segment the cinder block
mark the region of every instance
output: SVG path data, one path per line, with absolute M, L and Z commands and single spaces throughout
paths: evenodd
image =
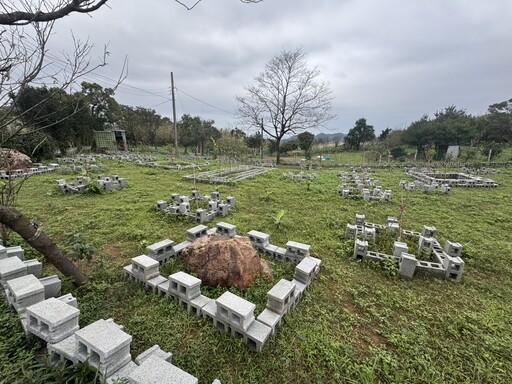
M 225 321 L 235 328 L 246 331 L 255 319 L 254 312 L 256 305 L 228 291 L 226 291 L 216 300 L 217 306 L 217 319 Z
M 288 312 L 290 307 L 291 303 L 294 303 L 295 285 L 289 281 L 282 278 L 277 284 L 273 286 L 267 294 L 267 302 L 266 307 L 271 310 L 277 313 L 282 315 Z
M 27 328 L 28 332 L 33 334 L 44 340 L 48 343 L 56 343 L 68 337 L 74 333 L 79 329 L 79 310 L 55 298 L 51 298 L 37 303 L 31 306 L 26 309 L 27 323 Z
M 45 286 L 33 275 L 26 275 L 7 281 L 5 290 L 8 303 L 19 313 L 24 312 L 26 308 L 41 301 L 45 300 Z
M 50 276 L 39 279 L 39 281 L 43 284 L 44 288 L 44 293 L 45 299 L 51 298 L 52 297 L 56 297 L 60 296 L 61 290 L 61 281 L 58 277 L 57 275 L 54 275 Z
M 264 324 L 257 320 L 255 320 L 247 330 L 244 336 L 244 341 L 248 347 L 255 351 L 260 352 L 263 348 L 265 344 L 270 336 L 272 332 L 272 328 Z
M 9 257 L 0 260 L 0 282 L 5 288 L 6 281 L 23 276 L 27 274 L 27 265 L 18 257 Z
M 169 276 L 169 282 L 168 295 L 176 297 L 181 298 L 187 302 L 197 297 L 201 294 L 200 286 L 201 280 L 195 277 L 184 272 L 180 271 Z
M 401 254 L 399 261 L 399 272 L 400 276 L 408 278 L 412 278 L 414 275 L 416 267 L 417 261 L 415 256 L 404 252 L 404 253 Z
M 39 278 L 42 276 L 42 263 L 40 262 L 36 259 L 33 259 L 29 260 L 23 261 L 27 267 L 27 274 L 31 274 Z
M 194 384 L 198 384 L 198 379 L 170 363 L 156 356 L 150 356 L 142 362 L 139 366 L 130 373 L 127 377 L 130 384 L 166 383 Z

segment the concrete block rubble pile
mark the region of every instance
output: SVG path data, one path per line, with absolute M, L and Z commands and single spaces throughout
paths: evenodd
M 361 197 L 366 201 L 391 201 L 392 197 L 392 191 L 388 189 L 384 190 L 379 184 L 379 181 L 370 176 L 367 171 L 359 172 L 355 169 L 350 172 L 342 172 L 339 177 L 341 182 L 337 190 L 338 194 L 346 198 L 357 196 Z
M 236 202 L 235 198 L 231 196 L 227 197 L 225 201 L 220 200 L 220 194 L 217 190 L 208 195 L 202 197 L 199 190 L 193 190 L 190 197 L 173 193 L 170 198 L 169 202 L 162 200 L 157 201 L 156 206 L 157 211 L 161 211 L 173 216 L 184 215 L 202 224 L 210 221 L 218 216 L 225 217 L 229 214 L 229 210 L 235 206 Z M 197 208 L 195 212 L 191 212 L 190 203 L 194 201 L 207 203 L 207 209 Z
M 429 226 L 424 226 L 421 233 L 400 228 L 397 218 L 388 217 L 386 225 L 374 224 L 365 221 L 365 215 L 356 214 L 355 224 L 346 224 L 345 239 L 355 239 L 353 257 L 358 260 L 369 260 L 380 262 L 386 259 L 397 262 L 400 276 L 410 278 L 419 273 L 441 279 L 457 282 L 461 280 L 465 265 L 461 256 L 463 248 L 461 244 L 447 240 L 443 248 L 436 238 L 436 228 Z M 375 244 L 377 233 L 384 233 L 391 234 L 397 237 L 401 234 L 411 239 L 417 239 L 417 253 L 432 259 L 433 261 L 418 260 L 405 242 L 395 241 L 392 255 L 369 250 L 369 243 Z
M 82 176 L 78 176 L 73 182 L 67 183 L 64 179 L 60 179 L 56 181 L 57 187 L 60 192 L 64 194 L 69 193 L 73 193 L 82 194 L 87 192 L 87 185 L 92 181 L 90 177 Z M 111 191 L 120 189 L 127 186 L 127 182 L 125 178 L 121 178 L 117 175 L 114 175 L 110 177 L 102 176 L 98 176 L 96 181 L 104 191 Z
M 498 186 L 493 179 L 484 179 L 480 177 L 464 173 L 459 173 L 451 172 L 453 173 L 432 172 L 428 169 L 417 169 L 413 167 L 406 169 L 407 176 L 414 178 L 428 185 L 435 183 L 439 185 L 447 185 L 450 187 L 467 187 L 494 188 Z
M 204 183 L 233 184 L 243 180 L 249 179 L 272 170 L 272 168 L 250 166 L 242 166 L 215 170 L 184 176 L 184 179 L 191 181 Z
M 24 260 L 24 251 L 19 247 L 0 247 L 0 283 L 5 293 L 6 301 L 20 317 L 22 327 L 27 337 L 34 336 L 46 341 L 51 363 L 57 363 L 66 360 L 72 363 L 85 362 L 98 369 L 107 384 L 112 384 L 118 379 L 127 379 L 130 384 L 168 383 L 185 384 L 198 384 L 198 379 L 172 364 L 172 354 L 155 345 L 142 353 L 133 360 L 130 351 L 132 336 L 123 331 L 123 326 L 117 324 L 111 319 L 100 319 L 83 328 L 79 327 L 79 311 L 77 300 L 70 294 L 61 295 L 61 280 L 55 275 L 42 278 L 42 264 L 36 260 Z M 221 384 L 217 379 L 214 384 Z
M 278 260 L 297 263 L 292 281 L 281 279 L 267 294 L 266 308 L 256 317 L 254 313 L 256 305 L 228 291 L 216 299 L 209 298 L 201 294 L 201 280 L 182 271 L 173 274 L 166 278 L 160 275 L 159 268 L 164 262 L 179 256 L 185 248 L 201 237 L 216 234 L 238 237 L 235 226 L 228 223 L 220 222 L 212 230 L 202 224 L 187 230 L 187 241 L 175 247 L 172 240 L 165 240 L 147 247 L 147 254 L 132 258 L 132 263 L 124 267 L 125 278 L 142 284 L 156 294 L 176 301 L 188 311 L 199 317 L 209 321 L 212 325 L 236 338 L 241 338 L 248 347 L 259 352 L 282 323 L 283 317 L 291 312 L 300 301 L 306 289 L 319 272 L 321 261 L 309 255 L 310 245 L 289 241 L 285 248 L 281 248 L 269 243 L 269 235 L 256 231 L 249 231 L 248 236 L 253 247 Z

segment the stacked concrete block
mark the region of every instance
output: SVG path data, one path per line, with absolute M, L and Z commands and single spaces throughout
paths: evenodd
M 175 256 L 174 241 L 167 239 L 158 242 L 150 245 L 146 247 L 146 252 L 148 256 L 156 260 L 161 264 L 165 263 Z
M 0 260 L 0 282 L 4 288 L 9 280 L 24 276 L 27 274 L 27 266 L 20 258 L 16 257 L 8 257 Z
M 208 227 L 204 225 L 199 225 L 187 230 L 187 240 L 191 242 L 192 242 L 198 239 L 207 235 Z
M 266 308 L 275 312 L 281 315 L 287 314 L 293 309 L 295 302 L 295 285 L 291 282 L 282 278 L 267 294 L 267 301 Z
M 79 330 L 74 334 L 76 342 L 76 357 L 78 361 L 83 362 L 87 361 L 88 364 L 98 369 L 106 378 L 131 361 L 130 346 L 132 337 L 123 331 L 115 323 L 106 321 L 101 319 Z
M 232 238 L 236 236 L 236 226 L 228 223 L 222 222 L 218 222 L 216 228 L 216 233 L 223 235 L 226 235 Z
M 251 243 L 253 247 L 260 250 L 264 250 L 269 244 L 270 235 L 258 231 L 252 230 L 247 234 Z
M 45 300 L 45 287 L 34 275 L 26 275 L 6 281 L 6 290 L 5 288 L 6 295 L 9 305 L 13 307 L 16 311 L 18 313 L 24 312 L 26 308 L 32 305 Z
M 347 222 L 345 234 L 345 239 L 355 239 L 357 236 L 357 227 L 356 225 L 348 224 Z
M 234 330 L 242 333 L 248 329 L 255 319 L 254 312 L 256 305 L 228 291 L 223 293 L 220 297 L 216 299 L 217 307 L 217 322 L 223 322 L 228 329 L 230 327 Z
M 358 226 L 364 226 L 365 224 L 365 215 L 363 214 L 356 214 L 355 219 L 355 225 Z
M 309 255 L 310 251 L 310 245 L 293 241 L 288 241 L 286 244 L 286 248 L 285 261 L 290 261 L 298 263 L 303 259 Z
M 294 280 L 298 281 L 304 285 L 309 286 L 315 276 L 319 273 L 321 261 L 320 259 L 309 256 L 305 258 L 296 266 L 294 274 Z
M 400 231 L 400 227 L 398 221 L 398 219 L 394 217 L 388 217 L 387 219 L 386 228 L 387 232 L 394 235 L 398 235 Z
M 80 311 L 76 308 L 56 298 L 49 298 L 49 299 L 39 302 L 31 306 L 26 309 L 27 328 L 27 332 L 35 335 L 51 344 L 58 342 L 70 336 L 79 329 L 79 315 Z
M 167 293 L 168 297 L 176 299 L 180 302 L 188 304 L 191 300 L 199 296 L 201 293 L 200 284 L 201 286 L 201 280 L 195 277 L 184 272 L 178 272 L 169 276 L 169 287 Z
M 375 242 L 376 238 L 376 230 L 375 228 L 365 227 L 363 231 L 363 235 L 364 239 L 373 242 Z
M 57 275 L 52 275 L 50 276 L 44 277 L 39 279 L 39 281 L 43 284 L 45 291 L 45 299 L 46 299 L 59 296 L 61 293 L 61 287 L 62 283 L 60 279 L 59 279 Z
M 132 258 L 132 262 L 131 266 L 130 271 L 126 270 L 134 279 L 139 281 L 145 283 L 151 279 L 159 275 L 159 262 L 151 257 L 145 255 L 142 255 Z
M 368 250 L 368 242 L 362 240 L 356 239 L 354 244 L 353 257 L 358 260 L 363 260 L 366 258 Z
M 397 261 L 399 265 L 399 271 L 400 275 L 408 278 L 413 277 L 415 273 L 425 274 L 433 277 L 457 282 L 461 280 L 465 265 L 461 257 L 462 251 L 462 247 L 459 243 L 447 242 L 443 249 L 434 236 L 436 235 L 436 229 L 431 226 L 424 226 L 421 233 L 398 228 L 397 218 L 388 217 L 387 224 L 382 225 L 365 222 L 364 226 L 347 224 L 346 239 L 355 238 L 353 257 L 359 259 L 363 259 L 368 258 L 376 262 L 380 262 L 387 259 Z M 368 250 L 368 242 L 356 238 L 358 233 L 359 234 L 368 228 L 374 228 L 377 233 L 384 231 L 388 232 L 392 226 L 397 226 L 393 230 L 396 234 L 400 233 L 411 238 L 417 238 L 418 242 L 418 252 L 422 253 L 426 251 L 433 261 L 417 260 L 415 255 L 409 253 L 408 248 L 406 243 L 395 241 L 393 248 L 393 255 L 386 254 Z M 356 221 L 362 222 L 362 215 L 356 215 Z
M 422 235 L 420 235 L 418 242 L 418 252 L 423 253 L 421 252 L 426 252 L 430 254 L 432 250 L 434 242 L 434 239 L 430 237 L 426 237 Z

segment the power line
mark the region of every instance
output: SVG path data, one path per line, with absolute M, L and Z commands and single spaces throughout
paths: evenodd
M 233 116 L 234 116 L 234 113 L 218 107 L 211 104 L 193 96 L 189 94 L 182 90 L 175 87 L 175 89 L 189 97 L 199 102 L 218 110 L 229 114 Z

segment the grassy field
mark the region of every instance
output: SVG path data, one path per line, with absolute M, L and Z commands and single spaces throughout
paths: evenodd
M 65 248 L 67 234 L 80 233 L 98 248 L 93 264 L 80 263 L 90 276 L 90 283 L 76 290 L 67 282 L 63 289 L 79 297 L 81 327 L 98 319 L 111 317 L 133 336 L 132 357 L 156 343 L 172 353 L 174 364 L 199 378 L 200 383 L 210 383 L 217 377 L 224 383 L 512 383 L 512 248 L 510 237 L 512 206 L 512 169 L 505 169 L 493 178 L 500 184 L 496 189 L 454 189 L 447 195 L 399 191 L 398 180 L 406 178 L 402 170 L 378 170 L 375 174 L 384 188 L 393 189 L 393 201 L 385 203 L 343 199 L 335 193 L 341 169 L 317 171 L 318 178 L 310 184 L 283 178 L 280 169 L 233 186 L 196 185 L 203 195 L 218 189 L 222 198 L 232 195 L 237 199 L 236 208 L 223 220 L 236 225 L 239 235 L 254 229 L 271 234 L 271 244 L 282 246 L 289 240 L 311 244 L 312 255 L 322 259 L 322 270 L 293 313 L 285 317 L 283 325 L 261 353 L 253 353 L 240 341 L 227 336 L 206 322 L 187 313 L 174 303 L 150 294 L 122 277 L 122 266 L 129 264 L 130 258 L 144 253 L 146 245 L 168 238 L 180 242 L 185 239 L 185 231 L 196 224 L 186 220 L 177 220 L 155 212 L 155 201 L 168 198 L 171 193 L 189 194 L 195 185 L 180 178 L 191 171 L 169 171 L 110 161 L 104 174 L 118 174 L 130 183 L 126 189 L 94 196 L 59 195 L 54 184 L 57 178 L 73 179 L 71 175 L 49 174 L 28 179 L 19 200 L 19 208 L 24 214 L 41 222 L 44 230 L 57 243 Z M 394 269 L 354 261 L 350 258 L 353 242 L 343 240 L 345 224 L 354 222 L 355 213 L 364 213 L 369 222 L 385 223 L 387 216 L 398 216 L 400 201 L 405 205 L 403 228 L 420 231 L 423 225 L 436 226 L 441 244 L 450 239 L 464 245 L 465 274 L 460 284 L 423 277 L 406 280 L 397 277 Z M 12 383 L 22 377 L 41 344 L 24 338 L 15 316 L 2 306 L 0 310 L 0 383 Z M 292 279 L 293 266 L 274 264 L 274 282 L 258 281 L 244 291 L 233 291 L 257 304 L 257 314 L 264 307 L 266 292 L 282 277 Z M 162 267 L 162 275 L 184 268 L 180 260 Z M 273 222 L 279 210 L 286 210 L 280 228 Z M 203 291 L 215 299 L 223 290 L 212 288 Z M 45 274 L 54 273 L 51 266 L 45 264 Z M 24 246 L 29 257 L 35 254 Z

